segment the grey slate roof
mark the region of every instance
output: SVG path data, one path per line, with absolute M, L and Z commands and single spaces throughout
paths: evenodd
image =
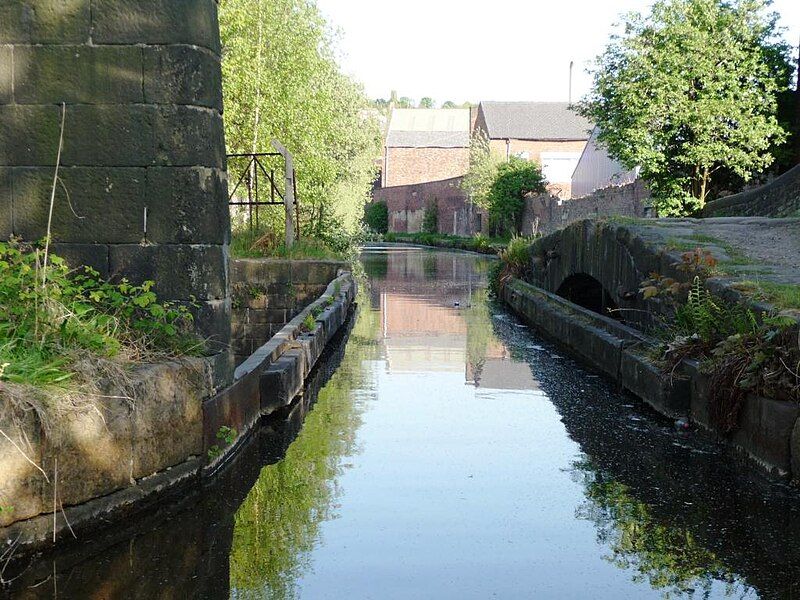
M 567 102 L 502 102 L 486 101 L 480 103 L 488 131 L 489 139 L 563 140 L 589 140 L 592 125 L 589 121 L 572 111 Z
M 386 143 L 386 147 L 396 147 L 419 148 L 429 147 L 442 148 L 451 148 L 468 147 L 470 143 L 469 133 L 464 131 L 389 131 L 387 136 Z

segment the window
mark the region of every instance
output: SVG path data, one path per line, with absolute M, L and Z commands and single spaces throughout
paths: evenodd
M 541 153 L 541 166 L 543 174 L 549 183 L 571 183 L 572 175 L 582 154 L 571 152 L 548 152 L 546 153 Z

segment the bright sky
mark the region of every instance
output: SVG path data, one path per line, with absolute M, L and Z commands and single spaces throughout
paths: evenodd
M 332 26 L 341 30 L 340 61 L 345 71 L 363 83 L 369 97 L 388 98 L 392 90 L 416 100 L 429 95 L 439 104 L 445 101 L 514 100 L 567 101 L 570 63 L 574 60 L 573 83 L 573 100 L 580 98 L 589 88 L 591 81 L 586 72 L 587 65 L 604 47 L 620 14 L 633 10 L 647 12 L 651 2 L 639 0 L 494 0 L 475 2 L 457 0 L 317 0 L 318 5 Z M 775 0 L 772 9 L 780 14 L 786 37 L 796 48 L 800 39 L 800 0 Z

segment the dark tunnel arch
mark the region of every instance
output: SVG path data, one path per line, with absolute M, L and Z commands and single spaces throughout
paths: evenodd
M 602 315 L 620 320 L 618 306 L 611 295 L 597 279 L 584 273 L 578 273 L 569 276 L 562 282 L 556 294 L 582 307 Z

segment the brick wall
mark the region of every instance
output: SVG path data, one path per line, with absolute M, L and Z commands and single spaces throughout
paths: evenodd
M 390 187 L 442 180 L 465 175 L 469 168 L 469 148 L 385 148 L 386 156 L 384 179 L 384 187 Z
M 421 231 L 425 209 L 435 202 L 438 212 L 438 232 L 459 235 L 471 235 L 480 230 L 480 223 L 487 223 L 485 212 L 470 204 L 466 194 L 460 187 L 461 177 L 447 179 L 417 184 L 382 188 L 373 193 L 374 199 L 386 202 L 389 214 L 389 231 L 415 233 Z
M 228 346 L 230 308 L 227 275 L 228 222 L 218 21 L 216 0 L 175 1 L 169 0 L 11 0 L 0 4 L 0 238 L 16 235 L 33 242 L 45 236 L 51 188 L 59 138 L 61 102 L 67 103 L 61 175 L 63 185 L 57 188 L 52 233 L 53 249 L 74 264 L 89 264 L 105 276 L 126 276 L 133 280 L 155 279 L 155 291 L 165 300 L 188 301 L 194 296 L 198 303 L 196 327 L 222 349 Z
M 522 233 L 528 236 L 535 230 L 546 235 L 579 220 L 607 216 L 643 217 L 647 215 L 645 207 L 649 192 L 641 179 L 624 186 L 606 188 L 579 199 L 565 200 L 549 195 L 529 196 L 526 200 L 523 214 Z

